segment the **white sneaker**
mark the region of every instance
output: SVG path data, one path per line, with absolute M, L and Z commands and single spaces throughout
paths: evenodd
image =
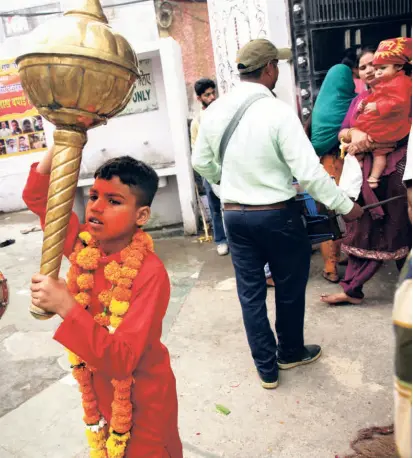
M 223 256 L 228 255 L 229 251 L 229 248 L 227 243 L 223 243 L 218 245 L 217 246 L 217 252 L 219 256 Z

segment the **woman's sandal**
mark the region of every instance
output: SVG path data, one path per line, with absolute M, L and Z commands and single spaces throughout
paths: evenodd
M 271 288 L 275 288 L 275 284 L 273 279 L 271 278 L 273 277 L 270 277 L 266 278 L 266 281 L 267 287 Z
M 331 272 L 325 272 L 324 270 L 322 276 L 323 274 L 324 279 L 330 282 L 335 284 L 339 283 L 340 279 L 337 273 Z
M 378 188 L 380 181 L 380 179 L 372 176 L 370 176 L 367 180 L 367 181 L 372 189 L 374 189 Z
M 343 293 L 331 294 L 322 294 L 321 297 L 321 301 L 330 305 L 359 305 L 362 303 L 363 299 L 355 298 L 348 296 L 346 293 L 342 292 Z

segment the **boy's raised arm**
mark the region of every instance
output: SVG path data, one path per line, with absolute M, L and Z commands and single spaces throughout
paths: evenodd
M 53 144 L 38 164 L 36 168 L 36 170 L 39 174 L 46 175 L 50 175 L 54 150 L 54 146 Z
M 164 266 L 157 266 L 152 269 L 148 269 L 145 274 L 141 272 L 142 283 L 139 288 L 137 297 L 133 300 L 123 322 L 114 334 L 110 334 L 107 330 L 95 322 L 94 318 L 82 307 L 78 304 L 70 311 L 56 332 L 54 339 L 83 359 L 87 364 L 106 374 L 108 378 L 122 380 L 131 375 L 137 366 L 152 337 L 160 337 L 162 322 L 169 300 L 170 288 L 169 278 Z
M 48 192 L 52 160 L 54 149 L 54 144 L 47 152 L 39 163 L 32 164 L 29 174 L 22 196 L 24 201 L 29 209 L 34 213 L 39 216 L 41 225 L 44 230 L 45 224 Z M 79 220 L 76 214 L 72 212 L 66 239 L 64 250 L 64 255 L 68 257 L 72 251 L 78 234 L 80 230 Z

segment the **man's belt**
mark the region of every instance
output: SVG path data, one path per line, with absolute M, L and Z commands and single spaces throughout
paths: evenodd
M 227 211 L 262 211 L 275 210 L 279 210 L 287 208 L 288 201 L 287 201 L 266 205 L 247 205 L 231 203 L 224 203 L 224 210 Z

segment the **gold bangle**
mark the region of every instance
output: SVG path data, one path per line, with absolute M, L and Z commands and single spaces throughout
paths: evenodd
M 349 128 L 347 132 L 346 137 L 347 142 L 351 142 L 352 140 L 351 132 L 355 129 L 353 128 Z

